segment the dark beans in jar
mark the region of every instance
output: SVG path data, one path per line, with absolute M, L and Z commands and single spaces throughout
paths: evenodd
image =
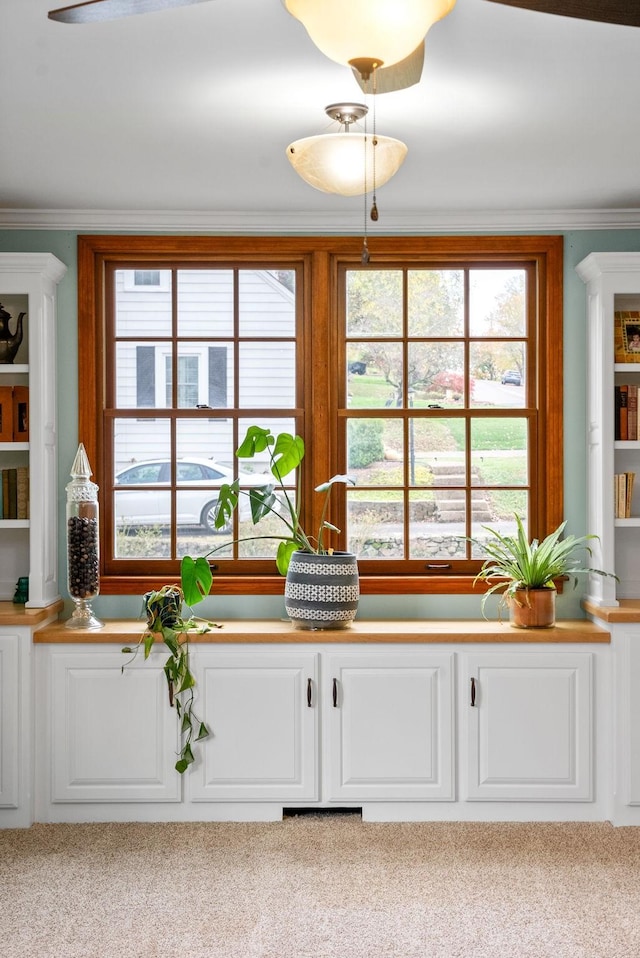
M 70 595 L 74 598 L 82 599 L 94 596 L 98 593 L 99 585 L 98 552 L 98 522 L 96 518 L 69 517 L 67 524 L 68 570 L 68 585 Z

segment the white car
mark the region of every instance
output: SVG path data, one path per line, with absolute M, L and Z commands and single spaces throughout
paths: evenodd
M 118 526 L 158 526 L 171 524 L 171 502 L 170 487 L 171 465 L 170 459 L 142 461 L 120 471 L 115 478 L 115 517 Z M 178 526 L 201 526 L 209 532 L 228 533 L 232 523 L 227 523 L 222 529 L 216 529 L 214 523 L 216 506 L 218 499 L 215 490 L 225 483 L 231 483 L 234 478 L 232 470 L 212 460 L 194 458 L 188 460 L 182 459 L 176 460 L 176 517 Z M 259 487 L 271 484 L 274 480 L 270 473 L 239 473 L 238 477 L 242 487 Z M 250 504 L 247 496 L 241 496 L 238 508 L 240 520 L 251 518 Z

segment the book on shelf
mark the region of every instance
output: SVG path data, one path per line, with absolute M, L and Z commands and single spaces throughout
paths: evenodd
M 2 470 L 3 509 L 3 519 L 17 519 L 17 468 L 7 468 Z
M 11 386 L 0 386 L 0 442 L 11 442 L 13 439 L 13 399 Z
M 632 501 L 635 477 L 635 472 L 625 472 L 614 475 L 614 500 L 615 518 L 631 518 Z
M 16 480 L 16 519 L 29 519 L 29 474 L 28 467 L 24 466 L 19 466 L 16 470 L 17 475 Z
M 629 384 L 628 391 L 628 440 L 638 440 L 638 389 L 637 384 Z
M 29 471 L 27 466 L 3 468 L 0 473 L 0 519 L 26 519 L 30 518 L 29 503 Z
M 629 439 L 628 430 L 628 384 L 621 384 L 619 387 L 620 392 L 619 413 L 619 439 L 624 441 Z
M 638 414 L 638 384 L 619 384 L 614 387 L 614 440 L 629 440 L 636 441 L 640 440 L 640 418 Z
M 17 442 L 25 442 L 29 440 L 29 387 L 17 385 L 13 387 L 13 440 Z

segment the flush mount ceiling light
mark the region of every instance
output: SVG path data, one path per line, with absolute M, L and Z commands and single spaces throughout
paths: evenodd
M 407 147 L 402 141 L 377 134 L 357 133 L 350 131 L 350 126 L 366 116 L 368 109 L 364 104 L 342 103 L 328 105 L 324 112 L 344 128 L 341 132 L 316 135 L 295 141 L 287 147 L 287 156 L 298 175 L 313 187 L 324 192 L 350 196 L 366 194 L 371 188 L 372 170 L 375 174 L 375 186 L 380 186 L 387 182 L 399 169 L 407 154 Z
M 394 65 L 412 54 L 421 43 L 432 25 L 453 10 L 456 0 L 343 0 L 283 0 L 286 9 L 303 24 L 315 45 L 330 59 L 356 68 L 365 79 L 376 67 Z

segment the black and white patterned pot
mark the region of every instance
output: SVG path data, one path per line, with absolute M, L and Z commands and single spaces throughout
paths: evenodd
M 285 609 L 294 626 L 301 629 L 339 629 L 348 628 L 356 615 L 359 598 L 359 578 L 356 556 L 350 553 L 336 552 L 330 555 L 318 555 L 297 551 L 292 555 L 285 582 Z

